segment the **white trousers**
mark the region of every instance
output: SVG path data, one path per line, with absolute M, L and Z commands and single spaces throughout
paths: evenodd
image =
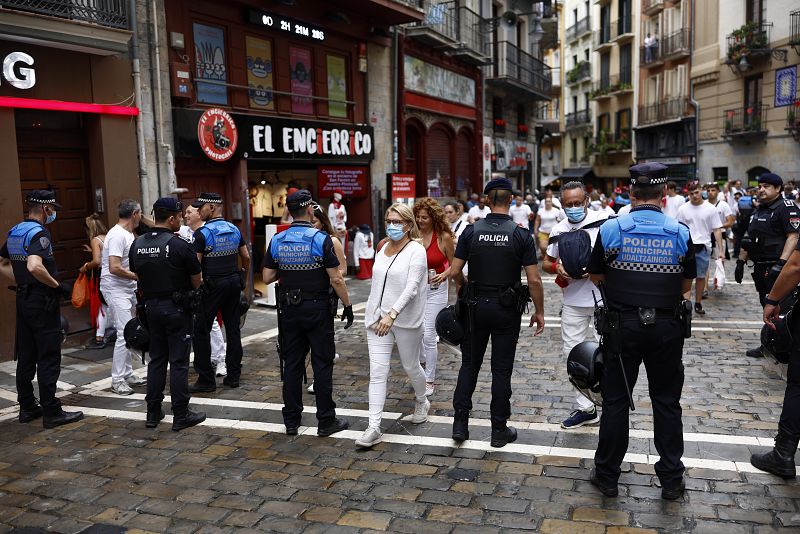
M 419 358 L 419 349 L 423 334 L 423 327 L 413 329 L 392 327 L 386 336 L 378 337 L 371 328 L 366 329 L 370 363 L 369 402 L 369 426 L 379 430 L 387 393 L 387 384 L 390 368 L 390 362 L 393 346 L 397 345 L 401 363 L 413 386 L 416 400 L 422 402 L 425 398 L 425 375 L 420 365 Z
M 211 361 L 215 363 L 222 361 L 225 362 L 226 348 L 226 343 L 218 320 L 215 318 L 212 323 L 210 334 L 211 352 Z
M 565 359 L 569 356 L 570 351 L 578 344 L 588 339 L 600 340 L 594 328 L 594 307 L 583 307 L 564 304 L 562 309 L 561 322 L 561 332 L 563 344 L 563 352 Z M 594 407 L 594 403 L 576 389 L 576 402 L 580 410 L 587 411 Z
M 420 349 L 419 356 L 420 362 L 425 364 L 424 370 L 427 382 L 434 382 L 438 357 L 437 336 L 435 325 L 437 314 L 447 305 L 448 297 L 448 292 L 447 283 L 442 283 L 437 290 L 428 290 L 423 323 L 423 337 Z
M 112 384 L 118 384 L 124 381 L 133 374 L 130 351 L 125 347 L 124 328 L 127 322 L 131 320 L 135 313 L 136 299 L 135 294 L 121 291 L 104 290 L 103 295 L 110 308 L 117 334 L 112 361 Z
M 110 310 L 108 306 L 101 303 L 96 319 L 97 321 L 96 338 L 105 339 L 106 330 L 113 325 L 113 319 L 110 315 Z

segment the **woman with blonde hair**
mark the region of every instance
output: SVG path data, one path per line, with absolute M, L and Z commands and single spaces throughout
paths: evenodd
M 385 220 L 388 242 L 376 255 L 370 292 L 365 313 L 370 364 L 369 403 L 369 427 L 355 444 L 368 449 L 381 441 L 381 419 L 387 393 L 387 386 L 392 350 L 396 343 L 402 365 L 414 388 L 416 403 L 412 423 L 426 422 L 430 404 L 425 395 L 425 376 L 419 361 L 419 350 L 423 335 L 423 323 L 427 290 L 427 261 L 425 249 L 419 242 L 420 234 L 411 208 L 404 204 L 394 204 L 386 211 Z
M 84 250 L 92 253 L 92 259 L 84 264 L 79 270 L 89 278 L 90 292 L 90 312 L 92 325 L 95 330 L 95 338 L 86 345 L 86 349 L 100 349 L 106 346 L 105 332 L 107 327 L 113 325 L 108 316 L 109 309 L 100 292 L 99 287 L 103 245 L 108 231 L 97 212 L 85 218 L 85 222 L 89 244 L 84 246 Z
M 415 219 L 420 231 L 422 244 L 426 250 L 428 277 L 428 289 L 424 315 L 424 332 L 419 355 L 420 361 L 426 375 L 426 397 L 434 394 L 436 366 L 438 357 L 437 336 L 435 325 L 437 315 L 448 303 L 448 277 L 455 250 L 455 237 L 448 223 L 443 209 L 435 199 L 426 197 L 415 202 L 413 209 Z

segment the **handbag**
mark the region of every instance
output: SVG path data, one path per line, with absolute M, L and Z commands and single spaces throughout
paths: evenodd
M 72 289 L 71 300 L 73 307 L 77 309 L 85 307 L 90 303 L 91 293 L 89 281 L 85 273 L 81 272 L 75 282 Z
M 387 269 L 386 270 L 384 278 L 382 287 L 381 294 L 378 304 L 378 308 L 380 311 L 385 290 L 386 283 L 388 278 L 388 273 L 397 257 L 401 254 L 404 249 L 411 241 L 410 239 L 394 256 Z

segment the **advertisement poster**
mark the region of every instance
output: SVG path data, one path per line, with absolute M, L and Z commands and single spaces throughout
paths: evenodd
M 273 89 L 273 70 L 272 47 L 271 42 L 246 35 L 246 59 L 249 103 L 250 107 L 267 110 L 274 110 Z
M 334 191 L 339 191 L 346 197 L 365 198 L 368 193 L 368 168 L 364 167 L 326 167 L 320 166 L 318 169 L 318 194 L 320 198 L 330 197 Z
M 416 178 L 414 174 L 391 174 L 391 200 L 394 202 L 404 199 L 415 198 L 416 194 Z
M 346 102 L 347 96 L 345 61 L 343 57 L 331 55 L 327 55 L 327 75 L 328 97 L 330 99 L 328 104 L 329 116 L 347 118 L 347 106 Z
M 782 107 L 794 104 L 797 87 L 797 65 L 775 70 L 775 86 L 774 107 Z
M 441 99 L 459 103 L 468 106 L 475 106 L 476 97 L 475 80 L 414 57 L 407 54 L 404 58 L 404 69 L 405 89 Z
M 193 29 L 196 72 L 195 77 L 197 84 L 197 102 L 204 103 L 227 105 L 228 101 L 227 94 L 227 88 L 224 84 L 227 80 L 225 56 L 224 33 L 223 29 L 197 23 L 193 23 Z M 204 80 L 217 83 L 204 83 Z
M 291 75 L 292 113 L 313 114 L 314 108 L 312 99 L 303 96 L 313 96 L 311 50 L 302 48 L 290 47 L 289 52 L 290 69 Z

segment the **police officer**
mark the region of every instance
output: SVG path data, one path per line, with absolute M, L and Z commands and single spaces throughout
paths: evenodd
M 511 181 L 505 178 L 495 178 L 487 184 L 484 191 L 491 213 L 466 228 L 459 239 L 451 272 L 459 290 L 460 298 L 467 300 L 469 318 L 466 333 L 461 345 L 462 361 L 453 401 L 455 412 L 452 435 L 454 440 L 463 441 L 469 438 L 468 420 L 478 376 L 490 336 L 492 340 L 491 366 L 492 379 L 491 423 L 492 427 L 491 442 L 492 447 L 501 447 L 516 440 L 516 430 L 506 424 L 510 414 L 511 378 L 522 313 L 526 303 L 532 298 L 536 309 L 529 326 L 537 325 L 535 336 L 544 330 L 543 289 L 537 265 L 536 247 L 528 229 L 517 226 L 508 214 L 513 197 Z M 469 261 L 469 285 L 462 291 L 465 281 L 462 270 Z M 525 270 L 528 285 L 526 294 L 520 282 L 521 268 Z
M 758 206 L 751 217 L 746 235 L 741 244 L 741 249 L 735 270 L 735 279 L 738 284 L 742 282 L 745 263 L 748 259 L 755 262 L 752 275 L 761 305 L 764 306 L 766 297 L 790 255 L 798 243 L 798 231 L 800 227 L 800 210 L 794 201 L 782 198 L 783 182 L 781 177 L 773 173 L 764 173 L 758 179 Z M 746 355 L 752 357 L 760 357 L 764 355 L 759 347 L 746 351 Z
M 198 375 L 197 381 L 190 386 L 190 393 L 216 391 L 216 378 L 211 363 L 210 330 L 218 312 L 221 311 L 227 339 L 226 358 L 227 375 L 223 380 L 223 384 L 232 388 L 238 388 L 241 374 L 242 348 L 240 330 L 240 294 L 246 287 L 245 280 L 249 271 L 250 254 L 238 228 L 222 218 L 222 197 L 215 193 L 201 193 L 192 206 L 197 208 L 205 224 L 195 232 L 193 246 L 202 264 L 204 284 L 203 296 L 194 331 L 194 367 Z M 238 265 L 237 258 L 241 259 L 242 269 Z
M 71 293 L 69 286 L 56 280 L 57 272 L 50 233 L 44 226 L 53 222 L 61 205 L 56 202 L 54 192 L 46 190 L 33 190 L 26 197 L 28 217 L 9 231 L 7 240 L 0 251 L 0 272 L 16 283 L 16 383 L 20 408 L 19 419 L 22 424 L 43 416 L 43 428 L 52 428 L 83 419 L 83 412 L 66 412 L 62 410 L 60 401 L 56 396 L 56 384 L 60 374 L 62 337 L 59 304 L 63 297 L 69 297 Z M 41 399 L 41 407 L 34 395 L 32 380 L 37 377 Z
M 302 396 L 302 378 L 305 365 L 305 356 L 310 348 L 314 380 L 319 436 L 328 436 L 349 427 L 348 421 L 337 419 L 332 394 L 332 372 L 335 353 L 333 320 L 336 312 L 331 305 L 331 286 L 344 305 L 343 319 L 347 321 L 345 328 L 349 328 L 354 320 L 352 307 L 344 279 L 338 268 L 339 262 L 333 250 L 333 243 L 326 233 L 315 228 L 312 223 L 314 204 L 309 190 L 300 190 L 287 197 L 287 207 L 294 220 L 290 228 L 273 237 L 265 253 L 262 272 L 264 283 L 269 284 L 280 278 L 280 298 L 281 314 L 279 321 L 281 358 L 283 362 L 283 415 L 287 435 L 297 435 L 303 409 Z
M 149 349 L 150 357 L 147 374 L 147 407 L 146 428 L 155 428 L 164 417 L 162 405 L 168 362 L 170 369 L 170 382 L 171 404 L 174 417 L 172 429 L 176 431 L 196 425 L 205 420 L 206 416 L 204 412 L 194 412 L 188 409 L 189 397 L 188 373 L 189 355 L 191 346 L 192 302 L 193 290 L 199 288 L 202 282 L 201 267 L 198 259 L 191 247 L 186 241 L 175 235 L 181 226 L 183 206 L 176 198 L 166 197 L 157 200 L 153 206 L 155 224 L 148 232 L 137 238 L 131 246 L 129 257 L 131 271 L 138 275 L 138 287 L 143 296 L 146 312 L 146 324 L 149 331 Z
M 590 480 L 605 496 L 616 496 L 621 463 L 628 447 L 629 425 L 628 413 L 629 401 L 642 360 L 647 373 L 654 416 L 655 446 L 661 458 L 654 466 L 662 486 L 662 497 L 671 500 L 680 498 L 684 489 L 682 456 L 683 442 L 680 399 L 684 376 L 682 357 L 684 341 L 682 294 L 689 288 L 697 273 L 689 228 L 661 212 L 661 201 L 665 193 L 666 166 L 655 162 L 630 167 L 633 204 L 630 213 L 607 221 L 600 228 L 589 266 L 590 277 L 595 284 L 603 284 L 607 328 L 602 331 L 605 368 L 602 383 L 603 402 L 598 445 Z

